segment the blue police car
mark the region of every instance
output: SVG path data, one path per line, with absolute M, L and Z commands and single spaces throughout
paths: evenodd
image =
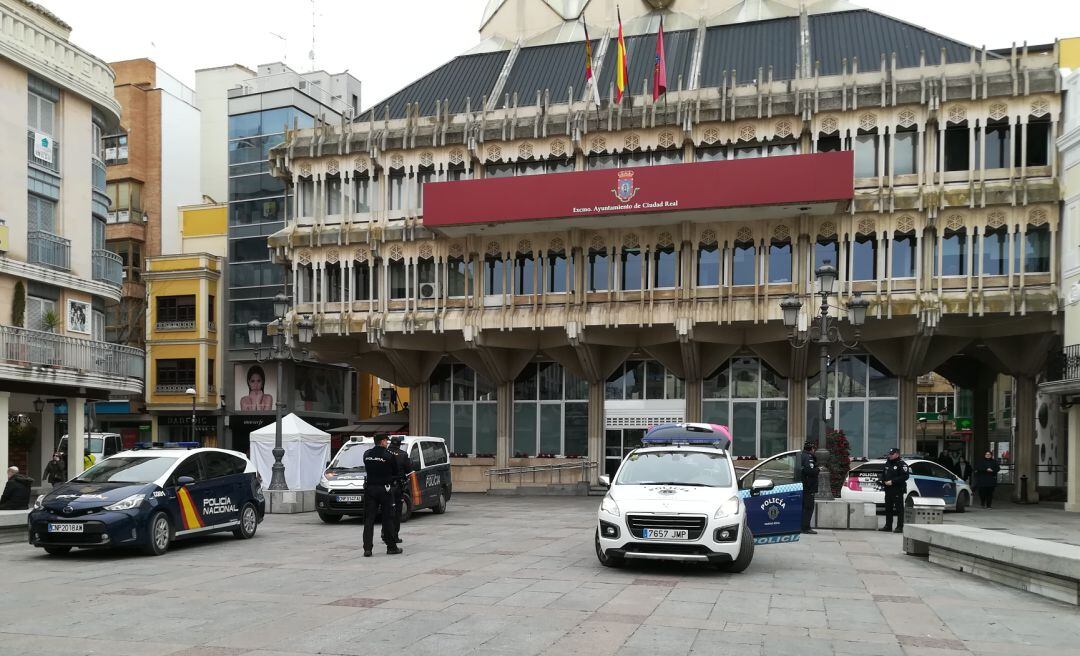
M 102 461 L 71 480 L 38 497 L 28 518 L 29 543 L 53 555 L 67 554 L 73 547 L 139 547 L 152 556 L 164 554 L 174 539 L 229 530 L 238 538 L 248 539 L 254 536 L 265 512 L 265 502 L 259 477 L 253 465 L 242 453 L 213 448 L 196 448 L 196 443 L 170 443 L 161 448 L 145 448 L 121 452 Z

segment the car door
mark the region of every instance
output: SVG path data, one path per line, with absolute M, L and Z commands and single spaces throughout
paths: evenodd
M 932 485 L 938 490 L 934 495 L 942 498 L 948 506 L 955 504 L 957 492 L 955 475 L 944 467 L 938 464 L 930 463 Z
M 407 482 L 407 491 L 411 497 L 414 509 L 418 509 L 426 506 L 425 500 L 420 482 L 422 475 L 423 463 L 422 463 L 420 443 L 415 441 L 409 448 L 408 455 L 412 471 Z
M 439 493 L 445 487 L 449 488 L 449 463 L 448 454 L 444 443 L 433 440 L 422 440 L 421 445 L 424 467 L 419 482 L 425 502 L 429 506 L 436 505 Z
M 791 451 L 768 458 L 751 469 L 741 477 L 739 494 L 743 501 L 747 514 L 747 522 L 756 544 L 766 544 L 798 541 L 801 531 L 803 492 L 797 465 L 798 451 Z M 755 493 L 752 489 L 754 481 L 766 479 L 773 481 L 773 489 Z
M 934 473 L 933 463 L 926 461 L 919 461 L 909 464 L 909 477 L 908 493 L 914 491 L 919 496 L 929 498 L 944 498 L 944 482 Z
M 203 496 L 201 511 L 207 526 L 222 528 L 239 524 L 239 510 L 242 500 L 243 469 L 238 469 L 238 458 L 222 452 L 209 451 L 201 453 L 206 479 L 202 484 Z
M 214 523 L 208 523 L 202 514 L 203 500 L 206 496 L 206 479 L 201 454 L 193 453 L 185 457 L 170 476 L 164 493 L 175 509 L 174 532 L 178 538 L 189 534 L 212 530 Z M 178 480 L 183 477 L 189 477 L 193 480 L 182 486 Z

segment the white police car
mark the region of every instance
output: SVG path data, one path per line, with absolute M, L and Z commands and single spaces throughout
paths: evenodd
M 121 452 L 100 462 L 73 479 L 38 497 L 28 517 L 29 543 L 53 555 L 66 554 L 74 547 L 139 547 L 151 555 L 163 555 L 174 539 L 221 531 L 231 531 L 238 539 L 252 538 L 264 516 L 265 504 L 260 480 L 253 464 L 242 453 L 213 448 L 197 448 L 197 443 L 169 443 L 163 448 L 144 448 Z
M 947 509 L 962 513 L 970 505 L 972 498 L 972 491 L 968 483 L 938 463 L 919 458 L 903 458 L 909 469 L 909 475 L 905 497 L 905 505 L 915 497 L 934 498 L 943 498 Z M 885 459 L 874 459 L 857 465 L 851 468 L 841 489 L 841 499 L 849 501 L 872 502 L 884 508 L 885 492 L 878 479 L 884 467 Z
M 802 487 L 796 480 L 796 451 L 769 458 L 738 477 L 728 451 L 732 439 L 726 426 L 687 423 L 662 425 L 650 429 L 642 440 L 643 446 L 627 454 L 612 481 L 602 475 L 601 483 L 610 486 L 598 512 L 595 547 L 600 564 L 616 568 L 631 559 L 657 559 L 707 562 L 727 572 L 745 571 L 752 559 L 755 545 L 798 541 L 801 527 Z

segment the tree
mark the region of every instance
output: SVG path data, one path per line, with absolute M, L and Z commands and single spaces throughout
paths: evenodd
M 12 310 L 12 325 L 20 327 L 24 326 L 26 296 L 24 283 L 19 279 L 14 286 Z
M 830 476 L 830 485 L 834 495 L 839 496 L 841 488 L 849 471 L 851 462 L 850 444 L 843 430 L 833 429 L 828 433 L 826 443 L 830 456 L 829 470 Z

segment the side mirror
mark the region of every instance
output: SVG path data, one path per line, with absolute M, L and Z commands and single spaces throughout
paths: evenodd
M 754 481 L 751 487 L 751 495 L 756 496 L 762 492 L 772 490 L 775 486 L 773 481 L 769 479 L 759 479 Z
M 610 475 L 600 475 L 598 479 L 600 485 L 604 487 L 610 487 Z
M 177 478 L 177 484 L 180 486 L 185 486 L 195 483 L 195 478 L 188 476 L 181 476 Z

